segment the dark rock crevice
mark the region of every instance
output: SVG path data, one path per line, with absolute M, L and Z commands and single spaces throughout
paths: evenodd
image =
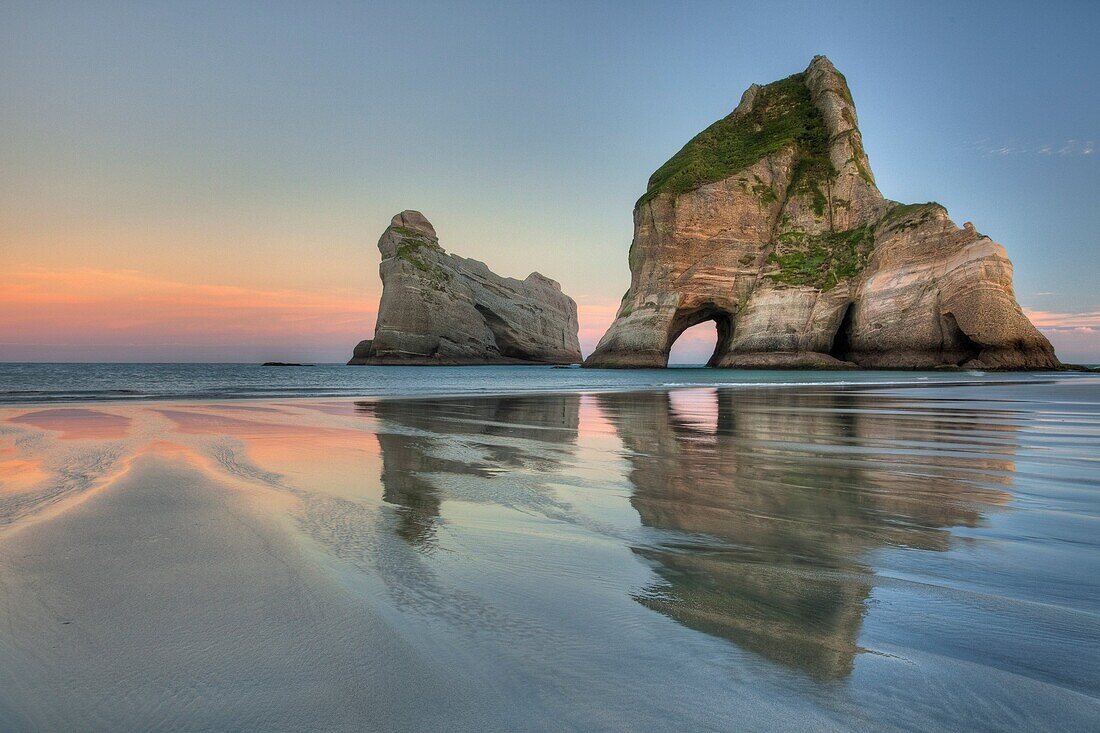
M 483 316 L 487 328 L 491 331 L 497 351 L 503 356 L 508 358 L 526 361 L 537 361 L 539 356 L 524 348 L 518 340 L 514 338 L 505 320 L 486 306 L 475 303 L 474 307 Z
M 954 314 L 947 312 L 941 314 L 941 325 L 943 337 L 942 351 L 945 363 L 953 363 L 960 366 L 980 357 L 983 347 L 966 334 L 960 327 Z
M 853 317 L 855 303 L 849 302 L 845 308 L 844 313 L 833 336 L 828 355 L 841 361 L 851 361 L 851 337 Z

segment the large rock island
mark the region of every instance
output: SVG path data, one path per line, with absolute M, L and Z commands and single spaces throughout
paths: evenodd
M 653 174 L 634 211 L 634 238 L 628 259 L 633 279 L 614 321 L 585 365 L 607 367 L 665 367 L 673 341 L 687 328 L 709 319 L 717 323 L 718 342 L 708 365 L 721 367 L 928 368 L 948 365 L 984 369 L 1046 369 L 1060 367 L 1051 345 L 1022 312 L 1012 290 L 1012 267 L 1003 247 L 968 224 L 959 229 L 937 203 L 902 204 L 885 199 L 878 189 L 861 141 L 854 104 L 845 79 L 824 56 L 817 56 L 805 71 L 766 86 L 750 86 L 733 112 L 703 131 Z
M 536 272 L 521 281 L 496 275 L 484 263 L 444 252 L 432 224 L 418 211 L 404 211 L 394 217 L 377 244 L 382 256 L 380 271 L 383 287 L 374 337 L 357 345 L 349 364 L 392 364 L 437 365 L 527 363 L 569 364 L 581 361 L 576 303 L 562 292 L 558 283 Z

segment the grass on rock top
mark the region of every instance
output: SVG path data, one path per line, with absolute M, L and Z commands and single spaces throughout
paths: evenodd
M 805 84 L 805 73 L 799 73 L 760 88 L 752 108 L 747 114 L 737 117 L 732 114 L 716 122 L 696 136 L 651 176 L 647 191 L 637 202 L 637 207 L 663 193 L 681 194 L 725 178 L 790 145 L 797 146 L 798 156 L 791 186 L 795 193 L 811 192 L 818 188 L 818 183 L 833 172 L 828 155 L 828 132 L 821 113 L 812 102 L 810 91 Z
M 934 202 L 907 204 L 897 203 L 890 208 L 882 219 L 882 223 L 889 226 L 896 226 L 901 225 L 902 228 L 912 228 L 932 217 L 937 210 L 945 209 L 940 203 Z

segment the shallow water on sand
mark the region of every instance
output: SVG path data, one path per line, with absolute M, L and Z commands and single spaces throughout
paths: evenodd
M 866 385 L 367 400 L 97 404 L 83 407 L 27 406 L 0 409 L 0 730 L 90 729 L 405 730 L 1096 730 L 1100 716 L 1100 378 L 1072 376 L 1031 382 L 907 388 Z

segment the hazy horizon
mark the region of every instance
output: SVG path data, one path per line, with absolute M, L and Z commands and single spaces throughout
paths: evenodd
M 848 2 L 823 10 L 817 5 L 561 3 L 550 6 L 455 3 L 296 6 L 292 4 L 45 4 L 9 2 L 0 7 L 0 156 L 7 174 L 0 182 L 0 361 L 265 361 L 342 362 L 372 330 L 380 287 L 376 241 L 393 214 L 411 207 L 427 214 L 448 251 L 482 260 L 501 275 L 523 277 L 536 270 L 558 281 L 579 305 L 582 349 L 588 354 L 610 321 L 627 285 L 632 206 L 654 170 L 699 131 L 734 108 L 744 88 L 801 72 L 815 54 L 827 54 L 850 82 L 870 163 L 884 196 L 905 202 L 940 201 L 958 224 L 968 221 L 1006 247 L 1014 264 L 1017 299 L 1067 362 L 1100 362 L 1100 319 L 1096 140 L 1100 105 L 1093 91 L 1100 64 L 1094 41 L 1100 10 L 1094 3 L 973 5 Z M 673 360 L 701 364 L 713 340 L 704 325 L 678 342 Z

